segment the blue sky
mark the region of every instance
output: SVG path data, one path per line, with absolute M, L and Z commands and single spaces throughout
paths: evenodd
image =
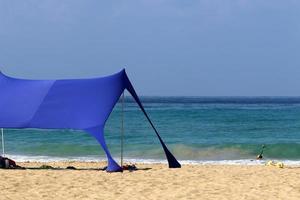
M 300 96 L 300 11 L 300 0 L 226 0 L 139 0 L 102 1 L 96 0 L 28 0 L 24 1 L 10 0 L 0 0 L 0 69 L 5 73 L 12 76 L 35 79 L 64 78 L 84 78 L 107 75 L 116 72 L 125 67 L 139 94 L 146 95 L 238 96 Z

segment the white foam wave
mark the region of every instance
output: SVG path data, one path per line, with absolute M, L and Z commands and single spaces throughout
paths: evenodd
M 106 157 L 91 157 L 93 156 L 87 157 L 61 157 L 39 156 L 35 156 L 13 155 L 5 155 L 8 157 L 18 162 L 52 162 L 67 161 L 90 162 L 95 162 L 106 161 Z M 245 159 L 243 160 L 180 160 L 179 162 L 184 165 L 264 165 L 268 160 L 249 160 Z M 167 164 L 167 160 L 151 159 L 142 159 L 128 158 L 124 158 L 125 163 L 134 163 L 157 164 Z M 285 165 L 296 166 L 300 166 L 300 160 L 276 160 L 274 161 L 286 163 L 285 164 Z M 117 159 L 116 159 L 116 161 L 121 161 Z
M 87 157 L 61 157 L 39 156 L 35 156 L 15 155 L 5 155 L 8 157 L 18 162 L 51 162 L 68 161 L 91 162 L 107 161 L 105 157 L 91 157 L 93 156 Z M 263 165 L 270 160 L 252 160 L 244 159 L 242 160 L 180 160 L 179 162 L 184 165 L 238 165 Z M 128 158 L 124 158 L 125 163 L 134 163 L 157 164 L 167 164 L 167 160 L 157 159 L 148 159 Z M 286 164 L 286 165 L 295 166 L 300 166 L 300 160 L 274 160 L 277 162 L 282 162 Z M 121 161 L 118 159 L 116 159 L 117 162 Z

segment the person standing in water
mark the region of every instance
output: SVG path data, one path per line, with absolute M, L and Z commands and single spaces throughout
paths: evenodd
M 257 155 L 256 159 L 258 160 L 263 159 L 264 148 L 265 150 L 266 146 L 264 145 L 262 145 L 262 147 L 261 151 L 259 155 Z

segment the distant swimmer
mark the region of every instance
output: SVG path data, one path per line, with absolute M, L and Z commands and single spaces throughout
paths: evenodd
M 257 155 L 256 159 L 258 160 L 263 159 L 264 148 L 265 150 L 266 146 L 264 145 L 262 145 L 262 149 L 259 155 Z

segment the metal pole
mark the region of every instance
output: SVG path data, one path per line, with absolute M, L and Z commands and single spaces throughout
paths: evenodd
M 2 154 L 3 158 L 5 155 L 5 151 L 4 148 L 5 150 L 4 145 L 4 132 L 3 128 L 1 128 L 2 140 Z
M 122 101 L 121 116 L 121 167 L 123 167 L 123 157 L 124 141 L 124 92 L 123 90 L 122 97 Z

